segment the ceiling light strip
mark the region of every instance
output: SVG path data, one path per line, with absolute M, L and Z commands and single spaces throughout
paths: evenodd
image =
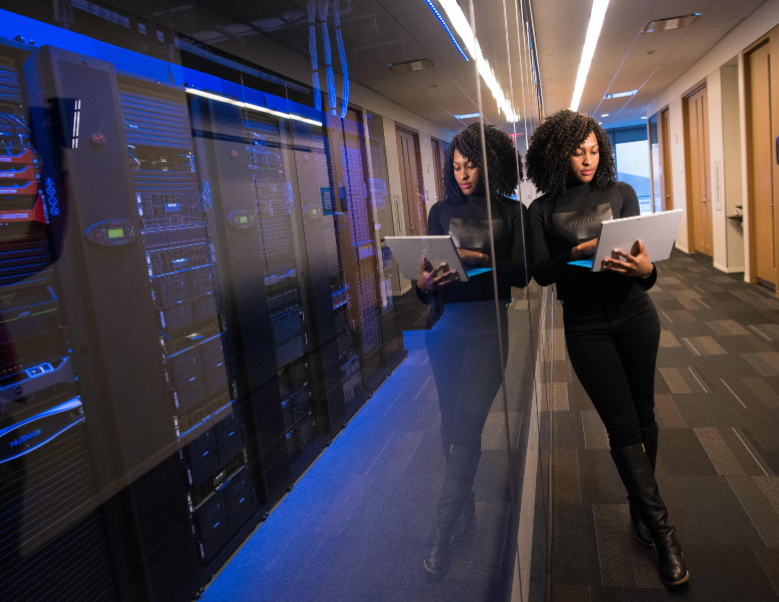
M 630 91 L 622 92 L 607 94 L 602 98 L 605 100 L 633 96 L 638 93 L 638 89 Z
M 256 105 L 239 101 L 215 94 L 191 88 L 186 88 L 187 93 L 199 96 L 213 100 L 229 104 L 249 110 L 270 114 L 285 119 L 290 119 L 317 126 L 322 126 L 322 122 L 317 121 L 302 117 L 294 114 L 286 113 L 269 109 Z
M 590 19 L 585 40 L 570 108 L 573 111 L 578 111 L 579 105 L 601 31 L 609 3 L 609 0 L 594 0 Z
M 454 45 L 458 51 L 465 60 L 469 62 L 469 58 L 468 57 L 454 36 L 451 30 L 441 14 L 435 6 L 431 0 L 425 0 L 427 4 L 431 10 L 443 27 L 449 36 Z
M 520 119 L 500 86 L 494 73 L 489 63 L 484 57 L 477 39 L 465 15 L 456 0 L 439 0 L 455 31 L 462 40 L 471 57 L 476 61 L 478 72 L 489 89 L 499 108 L 509 122 L 515 122 Z

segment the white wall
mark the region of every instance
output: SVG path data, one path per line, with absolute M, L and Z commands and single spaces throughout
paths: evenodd
M 724 163 L 726 158 L 733 161 L 733 154 L 725 150 L 724 139 L 727 133 L 732 134 L 732 129 L 723 128 L 723 99 L 721 67 L 737 56 L 739 57 L 739 88 L 741 121 L 740 134 L 741 173 L 745 174 L 746 163 L 744 145 L 743 70 L 742 50 L 779 24 L 779 0 L 768 0 L 751 15 L 730 32 L 691 68 L 648 105 L 647 114 L 652 115 L 665 107 L 669 107 L 674 207 L 686 210 L 677 240 L 677 247 L 688 253 L 689 243 L 687 234 L 686 191 L 684 175 L 684 126 L 682 108 L 682 96 L 701 81 L 706 80 L 709 91 L 709 110 L 710 150 L 712 181 L 712 196 L 716 193 L 714 162 L 718 160 Z M 739 252 L 728 249 L 728 241 L 738 242 L 738 238 L 728 234 L 729 225 L 726 219 L 728 208 L 736 204 L 728 196 L 733 190 L 724 179 L 720 184 L 725 195 L 722 211 L 714 211 L 714 265 L 720 269 L 739 272 Z M 750 216 L 745 216 L 744 245 L 747 245 L 747 223 Z M 744 190 L 746 178 L 741 178 L 742 199 L 747 198 Z M 747 257 L 745 278 L 749 279 L 748 253 Z M 727 77 L 730 86 L 732 78 L 731 72 Z M 733 98 L 728 98 L 728 103 L 732 103 Z M 728 110 L 724 116 L 732 115 Z
M 729 61 L 753 42 L 779 24 L 779 0 L 768 0 L 746 19 L 725 36 L 721 41 L 682 76 L 672 84 L 656 99 L 648 105 L 647 113 L 651 115 L 668 105 L 672 99 L 679 98 L 690 88 Z

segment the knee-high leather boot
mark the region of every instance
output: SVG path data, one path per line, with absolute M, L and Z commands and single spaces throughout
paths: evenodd
M 642 444 L 636 444 L 628 447 L 612 449 L 611 453 L 623 483 L 643 522 L 650 534 L 658 554 L 658 568 L 661 581 L 668 586 L 680 585 L 689 579 L 689 574 L 684 561 L 681 548 L 677 538 L 675 528 L 668 523 L 667 509 L 660 495 L 651 464 Z
M 656 466 L 656 462 L 658 446 L 658 424 L 653 427 L 641 429 L 641 435 L 646 454 L 650 462 L 654 474 Z M 630 514 L 634 532 L 639 542 L 646 547 L 654 547 L 651 535 L 642 520 L 635 505 L 629 498 L 630 506 Z
M 438 505 L 438 514 L 433 529 L 430 540 L 428 553 L 423 564 L 425 570 L 433 575 L 438 576 L 445 574 L 449 567 L 451 560 L 452 535 L 469 497 L 472 495 L 472 486 L 482 451 L 453 445 L 450 451 L 442 492 Z

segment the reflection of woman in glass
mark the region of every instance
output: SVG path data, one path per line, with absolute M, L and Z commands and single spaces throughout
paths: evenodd
M 508 338 L 506 307 L 511 298 L 511 287 L 525 287 L 529 278 L 525 260 L 524 226 L 527 222 L 527 212 L 523 205 L 506 197 L 514 192 L 518 179 L 516 151 L 510 137 L 493 127 L 485 127 L 486 150 L 483 154 L 479 124 L 474 124 L 455 137 L 448 152 L 445 167 L 446 199 L 432 206 L 428 219 L 430 235 L 451 235 L 466 269 L 485 268 L 485 272 L 469 277 L 467 282 L 458 281 L 456 272 L 445 265 L 434 267 L 425 259 L 422 264 L 417 285 L 417 295 L 442 317 L 433 328 L 426 332 L 426 343 L 438 395 L 441 414 L 441 439 L 447 466 L 436 519 L 424 568 L 434 575 L 443 575 L 449 567 L 452 544 L 462 540 L 470 531 L 475 515 L 475 498 L 472 487 L 481 454 L 481 435 L 491 406 L 500 388 L 506 360 Z M 494 260 L 497 280 L 504 355 L 500 354 L 497 333 L 493 276 L 491 269 Z M 491 214 L 488 210 L 483 158 L 486 154 Z M 494 238 L 490 239 L 490 218 L 492 222 Z M 491 241 L 496 255 L 491 258 Z
M 640 240 L 627 252 L 615 250 L 610 259 L 605 259 L 602 273 L 568 264 L 595 254 L 600 225 L 604 220 L 636 216 L 640 213 L 637 195 L 629 185 L 615 181 L 615 163 L 607 136 L 593 119 L 565 109 L 550 117 L 533 133 L 526 159 L 528 176 L 543 195 L 529 209 L 534 259 L 533 276 L 542 287 L 556 282 L 558 298 L 563 302 L 565 337 L 571 364 L 607 429 L 613 459 L 629 495 L 632 522 L 637 539 L 645 546 L 657 548 L 660 578 L 667 585 L 679 585 L 689 578 L 674 528 L 668 522 L 668 515 L 654 476 L 659 431 L 654 416 L 654 378 L 660 335 L 659 315 L 646 291 L 654 285 L 658 274 Z

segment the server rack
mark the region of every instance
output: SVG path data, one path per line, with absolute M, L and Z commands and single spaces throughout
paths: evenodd
M 371 253 L 364 233 L 372 231 L 367 195 L 359 190 L 364 149 L 357 138 L 348 145 L 342 124 L 320 127 L 262 117 L 223 102 L 191 99 L 182 88 L 117 71 L 107 62 L 47 46 L 27 68 L 28 75 L 53 103 L 49 112 L 38 98 L 33 120 L 21 116 L 30 106 L 8 109 L 0 99 L 0 147 L 0 203 L 0 250 L 10 262 L 0 266 L 0 313 L 37 306 L 41 315 L 19 312 L 7 332 L 1 329 L 0 406 L 24 401 L 0 426 L 0 438 L 13 435 L 34 416 L 40 429 L 57 428 L 65 433 L 43 449 L 68 465 L 75 478 L 59 479 L 57 527 L 33 544 L 27 524 L 37 528 L 46 521 L 7 512 L 20 496 L 22 472 L 33 476 L 38 450 L 30 450 L 19 473 L 20 458 L 0 459 L 0 469 L 13 469 L 0 490 L 1 520 L 9 521 L 5 551 L 16 565 L 31 567 L 14 573 L 26 600 L 58 599 L 51 590 L 72 583 L 74 600 L 186 600 L 205 583 L 378 383 L 377 374 L 386 376 L 375 248 Z M 56 136 L 37 156 L 28 127 L 42 140 L 53 123 Z M 14 60 L 2 60 L 3 75 L 9 80 Z M 36 342 L 37 328 L 46 330 L 45 344 Z M 17 149 L 4 141 L 29 138 Z
M 306 287 L 306 268 L 302 248 L 295 196 L 288 158 L 282 144 L 285 131 L 278 119 L 263 117 L 243 110 L 242 123 L 248 159 L 248 171 L 254 203 L 256 232 L 260 240 L 261 256 L 269 314 L 273 335 L 273 345 L 285 432 L 293 472 L 298 459 L 321 433 L 316 420 L 327 412 L 326 408 L 315 409 L 313 405 L 311 350 L 309 342 L 313 340 Z
M 203 188 L 212 204 L 218 249 L 223 259 L 221 277 L 225 300 L 227 324 L 235 352 L 232 358 L 235 372 L 237 392 L 249 431 L 247 452 L 251 479 L 256 490 L 258 502 L 264 509 L 282 496 L 291 479 L 280 392 L 276 371 L 276 356 L 273 346 L 274 334 L 269 315 L 269 307 L 264 268 L 261 261 L 263 250 L 256 228 L 257 214 L 251 182 L 248 176 L 249 156 L 244 138 L 239 108 L 227 104 L 197 98 L 189 100 L 198 167 L 201 174 Z
M 331 289 L 333 318 L 335 327 L 340 376 L 344 403 L 351 408 L 363 387 L 359 347 L 359 320 L 354 319 L 354 312 L 349 310 L 354 306 L 353 297 L 354 283 L 347 279 L 347 265 L 351 266 L 349 258 L 345 256 L 351 248 L 351 241 L 344 228 L 348 229 L 347 215 L 342 210 L 339 187 L 335 184 L 336 175 L 334 171 L 329 137 L 326 128 L 314 126 L 310 130 L 310 146 L 314 160 L 316 181 L 325 222 L 323 237 L 327 261 L 327 268 Z
M 327 116 L 328 141 L 337 193 L 335 200 L 344 216 L 347 227 L 339 230 L 342 247 L 348 250 L 343 253 L 346 283 L 356 298 L 350 306 L 349 318 L 354 327 L 363 386 L 347 406 L 347 415 L 352 415 L 405 356 L 396 317 L 390 303 L 382 303 L 382 287 L 379 264 L 383 259 L 374 235 L 376 225 L 372 211 L 377 185 L 367 177 L 369 156 L 363 126 L 358 121 Z
M 214 204 L 222 222 L 227 253 L 235 258 L 229 278 L 235 315 L 253 318 L 241 318 L 242 328 L 251 330 L 243 334 L 242 372 L 246 379 L 244 386 L 253 408 L 260 459 L 258 468 L 268 504 L 274 502 L 326 444 L 332 418 L 343 414 L 339 378 L 333 378 L 328 319 L 332 301 L 329 286 L 316 262 L 319 247 L 317 228 L 301 205 L 295 148 L 290 148 L 290 123 L 232 106 L 224 102 L 200 99 L 192 104 L 196 123 L 202 123 L 204 146 L 208 152 Z
M 159 317 L 159 344 L 171 401 L 174 428 L 179 439 L 204 426 L 208 429 L 178 452 L 186 473 L 186 496 L 197 541 L 197 551 L 201 562 L 208 562 L 255 512 L 256 496 L 244 475 L 247 456 L 244 424 L 234 403 L 237 391 L 227 353 L 227 325 L 220 298 L 218 274 L 221 267 L 214 234 L 212 206 L 199 178 L 186 93 L 152 81 L 120 75 L 118 79 L 119 97 L 143 245 L 152 292 L 151 300 Z
M 380 255 L 377 259 L 381 269 L 379 275 L 380 307 L 381 307 L 379 320 L 385 360 L 385 364 L 391 372 L 405 357 L 400 319 L 394 309 L 392 287 L 392 263 L 390 249 L 381 242 L 380 232 L 384 226 L 380 223 L 375 224 L 376 242 Z M 387 184 L 386 149 L 383 139 L 373 136 L 368 124 L 374 117 L 367 115 L 363 126 L 367 149 L 367 184 L 366 188 L 374 220 L 380 220 L 380 215 L 391 218 L 391 206 L 387 201 Z
M 49 134 L 39 118 L 42 104 L 37 51 L 5 40 L 0 46 L 0 248 L 0 596 L 8 601 L 79 600 L 113 600 L 116 593 L 114 574 L 108 559 L 109 546 L 104 520 L 97 507 L 97 489 L 93 475 L 94 461 L 87 442 L 87 424 L 96 418 L 83 404 L 76 382 L 78 373 L 61 298 L 62 290 L 56 262 L 59 252 L 57 231 L 62 227 L 63 209 L 48 155 Z
M 60 270 L 74 286 L 65 298 L 79 326 L 74 338 L 82 356 L 92 358 L 82 381 L 88 403 L 101 416 L 101 428 L 90 431 L 90 440 L 103 462 L 95 470 L 101 482 L 101 498 L 115 525 L 130 522 L 132 528 L 120 527 L 111 548 L 120 556 L 120 590 L 132 600 L 189 600 L 202 584 L 204 569 L 244 527 L 257 510 L 257 497 L 247 473 L 246 428 L 235 402 L 237 388 L 232 377 L 225 317 L 220 300 L 219 258 L 207 190 L 201 189 L 185 93 L 154 82 L 118 74 L 108 63 L 49 48 L 44 50 L 51 89 L 56 93 L 67 182 L 73 196 Z M 113 431 L 111 437 L 101 436 L 100 430 Z M 95 179 L 101 168 L 108 177 Z

